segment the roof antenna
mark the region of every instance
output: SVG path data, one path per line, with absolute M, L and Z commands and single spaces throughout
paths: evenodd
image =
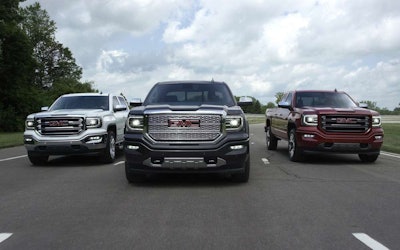
M 337 91 L 336 87 L 334 91 L 337 92 Z

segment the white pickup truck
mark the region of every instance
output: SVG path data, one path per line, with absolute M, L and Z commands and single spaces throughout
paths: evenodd
M 43 107 L 41 112 L 29 115 L 26 120 L 26 128 L 24 134 L 24 143 L 27 150 L 29 159 L 33 165 L 39 165 L 46 164 L 50 155 L 62 155 L 94 153 L 99 155 L 103 163 L 112 163 L 115 159 L 116 147 L 122 147 L 124 139 L 124 132 L 125 124 L 129 111 L 129 107 L 124 97 L 115 95 L 94 93 L 80 93 L 78 94 L 69 94 L 61 96 L 49 107 Z

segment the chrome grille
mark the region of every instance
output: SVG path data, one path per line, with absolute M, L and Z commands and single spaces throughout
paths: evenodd
M 338 115 L 322 115 L 321 118 L 321 123 L 322 129 L 328 132 L 363 132 L 367 131 L 370 127 L 371 122 L 370 121 L 370 117 L 368 116 L 360 116 Z
M 156 141 L 212 141 L 221 135 L 221 115 L 170 115 L 166 114 L 164 115 L 148 115 L 148 135 Z
M 36 128 L 38 132 L 44 135 L 70 135 L 79 134 L 84 128 L 84 119 L 81 117 L 48 117 L 44 118 L 37 118 L 36 121 L 37 126 Z

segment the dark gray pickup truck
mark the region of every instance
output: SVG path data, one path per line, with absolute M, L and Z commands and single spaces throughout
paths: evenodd
M 131 110 L 127 120 L 125 135 L 125 145 L 124 149 L 126 158 L 125 165 L 126 178 L 130 182 L 142 181 L 146 175 L 152 173 L 222 173 L 231 175 L 233 180 L 240 182 L 247 182 L 249 178 L 250 165 L 249 146 L 249 128 L 248 123 L 242 110 L 238 105 L 244 105 L 249 104 L 249 100 L 245 98 L 237 103 L 228 86 L 224 82 L 204 81 L 181 81 L 177 82 L 165 82 L 157 83 L 150 91 L 144 102 L 130 104 L 137 106 Z

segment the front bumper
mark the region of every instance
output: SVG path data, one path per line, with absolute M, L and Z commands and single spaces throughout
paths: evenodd
M 101 151 L 106 147 L 107 137 L 107 133 L 103 130 L 99 129 L 95 129 L 90 131 L 86 131 L 78 135 L 68 136 L 44 136 L 39 134 L 35 131 L 31 130 L 25 131 L 24 136 L 24 144 L 27 151 L 32 152 L 36 154 L 51 155 L 60 155 L 77 154 L 96 153 Z
M 243 173 L 245 170 L 245 163 L 249 158 L 249 139 L 229 141 L 225 140 L 216 145 L 212 144 L 202 144 L 197 147 L 192 145 L 169 146 L 165 145 L 164 147 L 160 146 L 154 147 L 149 143 L 144 140 L 133 140 L 125 136 L 125 146 L 124 144 L 126 171 L 129 173 Z
M 306 151 L 321 151 L 326 152 L 349 153 L 379 153 L 382 145 L 384 136 L 383 129 L 379 128 L 374 128 L 366 133 L 353 133 L 349 134 L 343 133 L 323 133 L 315 127 L 301 127 L 296 130 L 296 138 L 299 147 Z

